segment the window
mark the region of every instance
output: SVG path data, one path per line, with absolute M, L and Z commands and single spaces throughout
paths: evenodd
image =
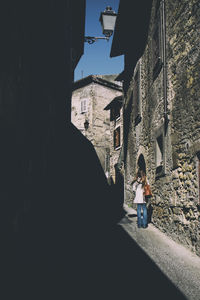
M 163 137 L 161 134 L 158 138 L 157 136 L 156 143 L 156 166 L 157 168 L 162 167 L 163 163 Z
M 161 21 L 162 23 L 161 17 L 162 13 L 161 15 L 162 8 L 160 5 L 160 1 L 158 1 L 157 4 L 155 15 L 155 25 L 153 30 L 152 39 L 152 57 L 153 73 L 153 77 L 154 81 L 155 79 L 158 75 L 159 74 L 162 67 L 162 38 Z
M 165 159 L 166 155 L 165 146 L 165 141 L 164 128 L 162 125 L 160 128 L 156 130 L 155 137 L 155 159 L 156 177 L 157 177 L 165 175 Z
M 115 129 L 114 132 L 114 149 L 116 149 L 120 147 L 120 127 L 119 127 Z
M 87 112 L 87 99 L 82 99 L 81 102 L 81 113 L 83 113 Z

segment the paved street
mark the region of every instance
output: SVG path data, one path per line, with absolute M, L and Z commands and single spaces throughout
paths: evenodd
M 26 300 L 44 299 L 68 299 L 77 300 L 83 298 L 94 300 L 131 299 L 138 299 L 138 293 L 140 300 L 152 299 L 157 300 L 169 298 L 177 300 L 192 299 L 198 300 L 200 293 L 199 283 L 200 279 L 200 259 L 188 250 L 169 239 L 151 224 L 147 229 L 138 229 L 136 225 L 136 212 L 129 216 L 124 216 L 116 226 L 104 226 L 104 218 L 99 222 L 88 220 L 89 227 L 85 226 L 82 220 L 76 219 L 72 223 L 68 235 L 56 238 L 51 231 L 52 243 L 47 245 L 41 255 L 36 255 L 37 246 L 29 255 L 23 259 L 28 248 L 14 261 L 12 252 L 13 246 L 9 247 L 10 251 L 7 255 L 6 268 L 1 270 L 4 274 L 4 281 L 9 285 L 6 289 L 6 295 L 2 299 L 13 299 L 15 294 Z M 74 234 L 69 235 L 70 230 Z
M 136 219 L 137 221 L 136 211 L 132 210 L 133 211 L 129 211 L 129 218 L 125 217 L 120 223 L 122 227 L 137 244 L 152 260 L 174 285 L 185 295 L 186 299 L 200 299 L 200 257 L 197 256 L 189 250 L 169 238 L 161 232 L 154 226 L 150 223 L 147 229 L 137 229 Z

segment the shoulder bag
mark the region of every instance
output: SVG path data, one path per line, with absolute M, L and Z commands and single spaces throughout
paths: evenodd
M 146 183 L 144 186 L 144 196 L 147 197 L 152 197 L 152 192 L 149 184 Z

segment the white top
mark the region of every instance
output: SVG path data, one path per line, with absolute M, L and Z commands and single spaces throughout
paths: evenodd
M 136 180 L 133 184 L 133 191 L 135 191 L 135 197 L 133 202 L 136 203 L 146 203 L 144 199 L 144 188 L 142 187 L 142 183 L 137 181 Z

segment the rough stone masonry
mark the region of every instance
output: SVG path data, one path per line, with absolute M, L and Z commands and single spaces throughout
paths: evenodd
M 126 96 L 124 109 L 126 114 L 130 106 L 130 122 L 128 127 L 127 151 L 125 162 L 125 175 L 126 203 L 132 206 L 132 198 L 131 183 L 142 155 L 144 159 L 147 175 L 153 190 L 153 196 L 151 200 L 152 210 L 152 222 L 161 230 L 175 240 L 187 246 L 198 255 L 200 255 L 200 196 L 199 192 L 200 162 L 200 81 L 199 73 L 200 69 L 200 2 L 196 0 L 189 0 L 177 1 L 168 0 L 166 1 L 153 1 L 147 44 L 143 55 L 136 65 Z M 135 122 L 135 111 L 137 103 L 141 119 L 137 125 Z M 134 96 L 137 84 L 139 88 L 139 96 Z M 136 73 L 139 69 L 139 80 L 136 82 Z M 156 54 L 160 60 L 159 66 L 159 60 L 155 61 Z

